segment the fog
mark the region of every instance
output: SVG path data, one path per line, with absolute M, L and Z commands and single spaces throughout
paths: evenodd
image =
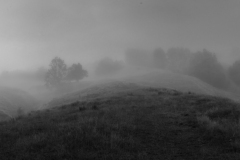
M 240 0 L 203 0 L 199 1 L 187 0 L 130 0 L 126 1 L 114 0 L 33 0 L 10 0 L 0 2 L 0 70 L 1 74 L 0 79 L 0 85 L 25 90 L 45 103 L 55 97 L 87 86 L 96 79 L 117 78 L 136 73 L 152 70 L 164 70 L 175 73 L 196 77 L 209 84 L 221 89 L 232 91 L 240 80 L 240 75 L 235 69 L 239 66 L 235 63 L 240 57 L 240 34 L 239 30 Z M 77 82 L 73 80 L 57 91 L 49 90 L 45 85 L 45 79 L 51 60 L 55 57 L 60 57 L 69 69 L 71 65 L 80 63 L 89 74 Z M 196 57 L 200 58 L 203 63 L 211 61 L 208 67 L 213 68 L 211 74 L 209 69 L 204 69 L 209 71 L 203 75 L 193 63 L 199 61 Z M 213 72 L 224 81 L 218 84 L 210 78 Z
M 219 55 L 221 60 L 229 63 L 239 56 L 239 46 L 240 36 L 239 27 L 240 23 L 239 19 L 240 13 L 239 9 L 240 3 L 238 0 L 231 0 L 227 1 L 221 0 L 203 0 L 199 1 L 185 0 L 132 0 L 128 1 L 110 0 L 73 0 L 69 1 L 59 0 L 20 0 L 18 1 L 12 0 L 0 2 L 1 21 L 0 38 L 1 57 L 0 60 L 0 71 L 21 69 L 25 70 L 48 65 L 50 59 L 56 56 L 59 56 L 69 63 L 79 61 L 84 64 L 92 63 L 104 56 L 115 57 L 122 60 L 124 51 L 128 48 L 135 48 L 152 49 L 160 47 L 166 50 L 171 47 L 185 47 L 195 51 L 205 48 Z

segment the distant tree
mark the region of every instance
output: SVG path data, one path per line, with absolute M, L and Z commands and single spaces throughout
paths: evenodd
M 52 60 L 50 64 L 50 68 L 47 72 L 45 78 L 46 86 L 49 87 L 57 87 L 62 81 L 66 74 L 67 68 L 66 64 L 65 64 L 64 60 L 60 59 L 62 58 L 56 57 L 53 59 Z
M 73 80 L 78 81 L 82 79 L 83 79 L 83 78 L 88 76 L 88 72 L 87 71 L 83 69 L 82 65 L 79 63 L 75 64 L 72 65 L 72 66 L 68 68 L 66 79 L 69 80 Z
M 124 66 L 122 61 L 119 61 L 115 60 L 115 61 L 112 59 L 108 57 L 105 58 L 99 61 L 96 67 L 95 71 L 95 75 L 100 76 L 108 76 L 113 75 L 120 71 L 123 67 Z
M 204 49 L 202 52 L 197 52 L 193 57 L 190 62 L 190 64 L 188 72 L 189 74 L 198 78 L 206 82 L 215 87 L 220 88 L 227 88 L 229 84 L 223 68 L 221 64 L 218 61 L 216 55 Z
M 228 72 L 228 74 L 231 80 L 236 84 L 240 86 L 240 60 L 237 60 L 236 63 L 235 61 L 231 67 L 229 67 Z
M 154 49 L 153 55 L 153 59 L 154 67 L 160 68 L 164 69 L 166 67 L 167 63 L 167 58 L 164 50 L 160 48 L 159 48 L 155 50 Z
M 172 71 L 182 73 L 186 73 L 187 69 L 188 69 L 190 60 L 192 56 L 193 55 L 189 49 L 185 48 L 181 48 L 175 47 L 177 48 L 172 48 L 168 49 L 167 54 L 168 60 L 168 64 L 167 68 Z

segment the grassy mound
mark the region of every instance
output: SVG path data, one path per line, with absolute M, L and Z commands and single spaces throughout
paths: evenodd
M 134 89 L 134 88 L 144 86 L 144 87 L 161 88 L 165 88 L 172 89 L 184 92 L 190 92 L 214 96 L 223 97 L 229 98 L 236 101 L 240 101 L 239 96 L 236 94 L 221 90 L 218 89 L 196 78 L 190 76 L 159 70 L 161 71 L 150 71 L 141 73 L 137 73 L 127 76 L 123 78 L 125 76 L 116 77 L 111 80 L 104 80 L 96 82 L 92 81 L 92 83 L 87 85 L 88 84 L 81 84 L 82 88 L 80 91 L 76 91 L 60 97 L 61 98 L 56 98 L 49 103 L 45 108 L 63 105 L 80 99 L 83 100 L 83 99 L 88 100 L 97 97 L 107 96 L 115 93 L 120 91 Z M 88 86 L 85 89 L 84 86 Z
M 27 116 L 17 118 L 19 119 L 6 122 L 0 124 L 0 154 L 2 159 L 12 159 L 16 160 L 25 159 L 134 159 L 141 159 L 145 160 L 150 159 L 238 159 L 240 155 L 239 145 L 240 133 L 238 128 L 240 115 L 239 104 L 226 99 L 180 92 L 173 90 L 157 88 L 143 87 L 131 84 L 124 84 L 116 82 L 105 86 L 96 86 L 85 91 L 86 95 L 82 95 L 73 101 L 44 111 L 33 112 Z M 122 85 L 126 85 L 125 89 Z

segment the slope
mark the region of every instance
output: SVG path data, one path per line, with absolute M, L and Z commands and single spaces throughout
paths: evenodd
M 194 94 L 182 93 L 174 90 L 139 86 L 133 83 L 113 82 L 102 85 L 97 85 L 81 92 L 74 103 L 67 104 L 42 111 L 34 112 L 24 117 L 18 118 L 17 120 L 3 123 L 0 124 L 0 152 L 1 158 L 10 160 L 27 159 L 119 159 L 144 159 L 142 160 L 158 159 L 239 159 L 240 155 L 240 132 L 239 123 L 240 115 L 239 104 L 227 99 Z
M 20 109 L 25 112 L 29 112 L 30 110 L 34 110 L 34 107 L 36 107 L 37 101 L 30 95 L 26 92 L 19 89 L 12 88 L 6 87 L 0 87 L 0 110 L 1 110 L 8 115 L 12 117 L 14 117 L 18 114 L 16 110 Z
M 225 91 L 214 87 L 194 77 L 186 75 L 175 73 L 169 71 L 161 70 L 152 70 L 154 71 L 149 71 L 145 73 L 136 74 L 131 76 L 127 76 L 124 80 L 130 82 L 132 82 L 152 87 L 161 87 L 178 90 L 184 92 L 192 92 L 196 93 L 201 94 L 216 96 L 225 97 L 238 101 L 240 100 L 238 95 L 231 92 Z
M 146 70 L 144 71 L 131 73 L 133 72 L 131 70 L 128 75 L 125 71 L 124 76 L 121 75 L 111 79 L 106 80 L 106 79 L 101 80 L 97 81 L 92 81 L 92 85 L 89 84 L 87 88 L 82 90 L 67 94 L 58 98 L 56 98 L 46 105 L 45 108 L 49 107 L 53 107 L 59 105 L 63 105 L 66 103 L 70 103 L 76 101 L 80 98 L 84 97 L 85 99 L 89 98 L 95 95 L 87 95 L 93 90 L 96 92 L 101 92 L 101 94 L 105 94 L 104 90 L 108 89 L 110 93 L 115 91 L 115 88 L 110 88 L 114 83 L 114 87 L 118 86 L 117 91 L 122 90 L 131 89 L 137 86 L 135 85 L 149 87 L 165 88 L 172 89 L 184 92 L 190 92 L 207 95 L 229 98 L 236 101 L 240 101 L 239 95 L 229 92 L 218 89 L 206 83 L 205 83 L 198 79 L 190 76 L 174 73 L 162 70 Z

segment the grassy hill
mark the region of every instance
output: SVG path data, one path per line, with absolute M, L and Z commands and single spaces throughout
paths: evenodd
M 130 82 L 138 83 L 146 86 L 155 87 L 162 87 L 166 88 L 175 89 L 184 92 L 192 92 L 202 94 L 215 96 L 226 97 L 234 100 L 239 101 L 239 95 L 234 93 L 230 91 L 225 91 L 214 87 L 204 82 L 197 78 L 191 76 L 175 73 L 162 70 L 158 70 L 154 71 L 151 71 L 146 73 L 129 76 L 128 77 L 124 79 Z
M 240 129 L 239 125 L 240 111 L 239 104 L 233 101 L 228 99 L 190 93 L 184 93 L 174 90 L 161 88 L 141 86 L 137 84 L 117 81 L 91 87 L 80 92 L 70 101 L 64 105 L 60 105 L 46 110 L 34 112 L 26 116 L 0 124 L 0 151 L 1 159 L 17 160 L 28 159 L 118 159 L 196 159 L 239 159 L 240 155 Z
M 151 70 L 141 71 L 137 72 L 135 68 L 134 72 L 133 74 L 130 70 L 129 73 L 124 72 L 125 77 L 121 75 L 111 79 L 113 80 L 109 80 L 104 79 L 97 82 L 92 81 L 86 85 L 81 86 L 88 86 L 85 88 L 83 87 L 77 91 L 64 95 L 54 99 L 44 107 L 49 108 L 62 105 L 76 101 L 80 98 L 84 98 L 87 99 L 95 96 L 96 95 L 91 95 L 93 90 L 95 94 L 99 92 L 101 96 L 115 91 L 132 89 L 136 87 L 136 85 L 141 86 L 157 88 L 165 88 L 172 89 L 184 92 L 191 92 L 201 94 L 214 96 L 223 97 L 231 99 L 235 101 L 240 101 L 239 95 L 229 92 L 218 89 L 206 83 L 205 83 L 198 79 L 190 76 L 174 73 L 162 70 Z M 121 82 L 125 82 L 124 86 L 121 85 Z M 109 92 L 104 92 L 107 90 Z

